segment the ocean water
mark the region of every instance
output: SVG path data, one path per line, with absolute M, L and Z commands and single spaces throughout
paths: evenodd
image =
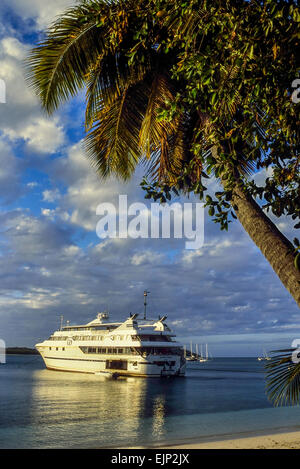
M 7 364 L 0 366 L 0 448 L 102 448 L 140 446 L 152 447 L 163 444 L 205 439 L 255 432 L 282 431 L 300 428 L 300 407 L 274 408 L 266 397 L 263 364 L 254 358 L 217 358 L 205 363 L 189 363 L 185 378 L 165 379 L 124 378 L 115 380 L 97 375 L 57 372 L 46 369 L 40 356 L 7 356 Z

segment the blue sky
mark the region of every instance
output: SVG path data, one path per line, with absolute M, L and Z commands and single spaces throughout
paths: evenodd
M 117 203 L 119 194 L 127 194 L 129 202 L 145 202 L 139 184 L 144 168 L 139 168 L 133 180 L 128 185 L 114 180 L 100 181 L 89 166 L 82 144 L 83 135 L 84 95 L 79 96 L 50 119 L 42 112 L 38 102 L 26 85 L 24 77 L 24 59 L 30 48 L 41 36 L 42 32 L 58 13 L 74 2 L 67 0 L 2 0 L 0 7 L 0 78 L 6 81 L 8 102 L 0 106 L 0 337 L 10 346 L 32 346 L 59 326 L 61 314 L 72 323 L 83 323 L 92 319 L 98 311 L 109 309 L 112 318 L 122 319 L 130 312 L 143 312 L 143 289 L 150 290 L 149 309 L 154 314 L 167 314 L 169 323 L 184 342 L 208 343 L 213 356 L 257 356 L 264 347 L 268 350 L 289 346 L 300 334 L 299 309 L 261 254 L 237 222 L 232 225 L 228 233 L 219 231 L 217 226 L 205 216 L 205 244 L 200 250 L 186 251 L 184 240 L 165 239 L 111 240 L 100 241 L 95 232 L 97 223 L 96 206 L 103 202 Z M 295 235 L 288 219 L 275 220 L 280 229 L 292 240 Z M 212 180 L 208 183 L 211 192 L 216 186 L 216 182 Z M 258 181 L 267 176 L 262 172 L 255 176 Z

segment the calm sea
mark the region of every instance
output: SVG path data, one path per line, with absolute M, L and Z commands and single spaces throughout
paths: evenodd
M 46 370 L 40 356 L 7 356 L 7 365 L 0 365 L 0 448 L 87 448 L 145 446 L 204 439 L 233 434 L 295 429 L 300 426 L 300 407 L 273 408 L 266 398 L 263 365 L 254 358 L 216 358 L 206 363 L 189 363 L 186 378 L 158 379 L 128 378 L 114 380 L 96 375 L 58 372 Z

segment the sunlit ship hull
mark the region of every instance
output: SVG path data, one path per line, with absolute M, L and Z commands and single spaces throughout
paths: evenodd
M 52 370 L 73 372 L 90 373 L 94 374 L 97 373 L 104 373 L 128 376 L 152 377 L 175 376 L 184 376 L 185 372 L 185 365 L 165 366 L 161 367 L 150 362 L 139 362 L 136 366 L 128 361 L 126 370 L 117 368 L 119 367 L 107 369 L 106 365 L 106 361 L 98 360 L 89 361 L 81 359 L 66 359 L 64 358 L 43 356 L 43 353 L 41 353 L 47 368 Z M 171 356 L 170 360 L 172 360 Z

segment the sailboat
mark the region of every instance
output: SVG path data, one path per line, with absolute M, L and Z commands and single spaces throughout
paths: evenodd
M 206 355 L 204 358 L 202 351 L 202 344 L 201 347 L 201 353 L 199 358 L 198 359 L 199 362 L 204 362 L 208 361 L 209 357 L 208 359 L 208 344 L 206 344 Z
M 267 361 L 271 360 L 271 357 L 268 356 L 264 348 L 263 352 L 263 356 L 258 357 L 257 359 L 258 361 L 262 361 L 267 360 Z
M 186 357 L 186 360 L 189 361 L 197 361 L 197 359 L 195 355 L 193 354 L 193 350 L 192 341 L 190 344 L 190 356 Z

